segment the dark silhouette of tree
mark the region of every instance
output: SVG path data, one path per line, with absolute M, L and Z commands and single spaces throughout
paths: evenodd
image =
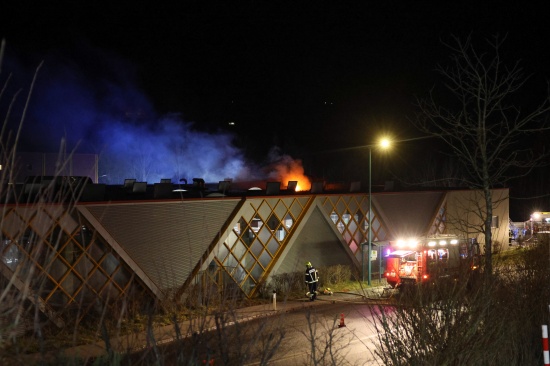
M 491 227 L 493 212 L 492 189 L 505 186 L 513 179 L 526 176 L 535 168 L 544 164 L 549 154 L 543 151 L 536 151 L 527 143 L 526 137 L 542 133 L 550 128 L 547 117 L 550 110 L 550 100 L 548 93 L 542 97 L 542 101 L 533 103 L 533 98 L 526 98 L 525 91 L 529 77 L 525 75 L 519 61 L 509 65 L 502 60 L 502 47 L 506 38 L 495 36 L 486 40 L 485 48 L 473 46 L 471 36 L 464 40 L 452 36 L 452 43 L 443 43 L 451 52 L 450 63 L 446 66 L 438 65 L 436 69 L 442 80 L 443 89 L 437 92 L 433 88 L 428 97 L 418 100 L 419 112 L 412 122 L 424 133 L 440 139 L 449 147 L 451 156 L 458 161 L 462 169 L 462 177 L 465 186 L 482 191 L 484 196 L 483 220 L 484 224 L 482 228 L 485 240 L 485 272 L 489 280 L 492 276 L 492 236 Z

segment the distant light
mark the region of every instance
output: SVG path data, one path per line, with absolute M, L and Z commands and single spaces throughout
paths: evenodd
M 233 126 L 235 125 L 235 122 L 234 121 L 230 121 L 229 123 L 228 121 L 228 125 Z

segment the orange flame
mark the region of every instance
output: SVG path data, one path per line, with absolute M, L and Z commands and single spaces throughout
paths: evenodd
M 296 191 L 305 191 L 311 189 L 311 183 L 308 177 L 304 173 L 304 169 L 302 165 L 302 161 L 298 159 L 294 159 L 287 155 L 285 155 L 277 162 L 272 166 L 272 171 L 270 175 L 270 179 L 276 179 L 281 181 L 283 185 L 288 183 L 290 181 L 297 181 Z

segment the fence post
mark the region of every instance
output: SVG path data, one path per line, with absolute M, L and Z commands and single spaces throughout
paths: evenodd
M 543 340 L 542 338 L 543 349 L 543 353 L 544 365 L 550 365 L 549 345 L 548 338 L 548 332 L 547 325 L 542 325 L 542 334 Z

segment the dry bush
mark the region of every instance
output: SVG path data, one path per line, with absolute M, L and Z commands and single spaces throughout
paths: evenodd
M 273 290 L 271 287 L 270 283 L 266 281 L 259 283 L 256 294 L 261 298 L 266 299 L 268 299 L 272 297 Z
M 270 284 L 272 289 L 284 297 L 300 296 L 303 295 L 305 286 L 304 283 L 304 273 L 300 272 L 293 272 L 289 273 L 284 273 L 272 276 Z
M 498 254 L 503 252 L 504 250 L 504 243 L 501 242 L 497 240 L 493 240 L 492 243 L 492 253 L 494 254 Z
M 194 309 L 199 309 L 204 307 L 215 306 L 220 304 L 222 299 L 221 294 L 218 288 L 214 284 L 210 283 L 206 285 L 200 283 L 198 284 L 190 285 L 186 292 L 186 297 L 182 304 L 183 308 Z
M 377 354 L 386 365 L 494 365 L 501 364 L 528 365 L 542 364 L 541 327 L 548 318 L 548 302 L 550 291 L 548 287 L 550 258 L 547 244 L 522 251 L 515 262 L 508 261 L 506 266 L 497 266 L 492 283 L 475 286 L 467 286 L 466 281 L 441 283 L 431 286 L 415 288 L 406 296 L 401 297 L 398 304 L 392 307 L 377 306 L 376 326 L 379 332 L 379 342 Z
M 290 273 L 284 273 L 272 276 L 268 286 L 266 288 L 266 295 L 270 296 L 273 290 L 284 297 L 302 297 L 306 288 L 304 281 L 304 272 L 292 272 Z M 335 266 L 320 267 L 318 268 L 319 276 L 319 291 L 323 287 L 331 287 L 340 283 L 345 283 L 352 279 L 352 268 L 348 265 L 333 265 Z
M 352 279 L 352 271 L 351 266 L 347 265 L 336 265 L 332 266 L 322 267 L 319 269 L 320 281 L 319 286 L 330 287 L 340 283 L 345 283 Z
M 231 298 L 221 298 L 219 306 L 201 311 L 193 310 L 186 314 L 187 322 L 181 323 L 175 313 L 171 320 L 176 335 L 175 341 L 169 344 L 161 344 L 154 337 L 153 329 L 155 325 L 151 315 L 145 330 L 148 335 L 148 342 L 146 348 L 138 352 L 124 354 L 121 359 L 121 364 L 142 365 L 200 365 L 204 364 L 227 365 L 242 365 L 253 360 L 260 360 L 260 365 L 266 365 L 276 353 L 279 346 L 285 335 L 284 324 L 276 317 L 269 317 L 257 322 L 250 322 L 241 319 L 237 310 L 238 306 L 238 300 Z

